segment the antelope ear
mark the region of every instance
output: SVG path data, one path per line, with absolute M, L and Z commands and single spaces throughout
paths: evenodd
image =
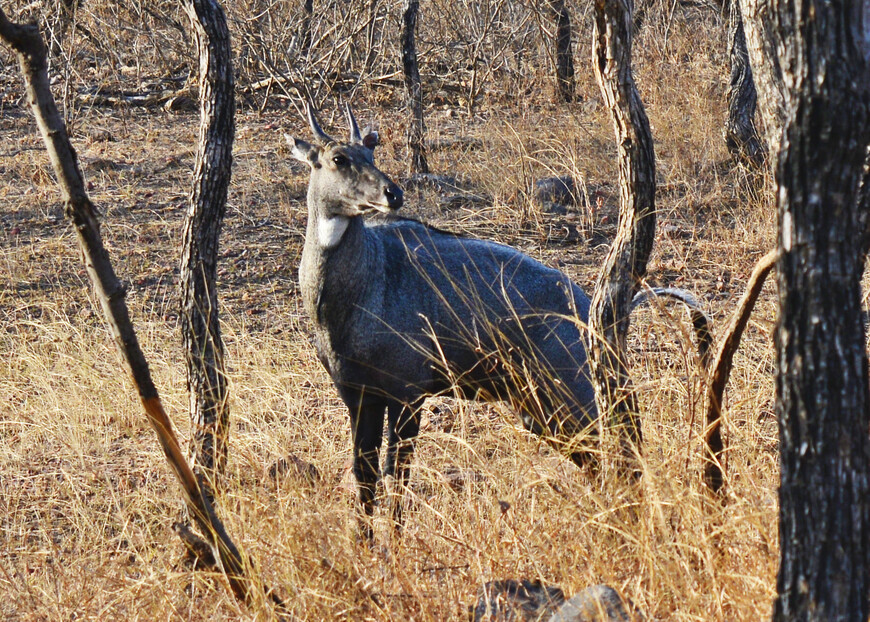
M 295 159 L 312 167 L 317 160 L 319 152 L 317 147 L 303 140 L 284 134 L 285 139 L 291 148 L 291 154 Z
M 366 128 L 362 141 L 363 146 L 372 151 L 376 148 L 379 143 L 379 135 L 377 131 L 369 128 Z

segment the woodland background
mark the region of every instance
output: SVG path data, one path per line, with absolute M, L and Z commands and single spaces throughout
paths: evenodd
M 404 534 L 388 555 L 366 552 L 355 542 L 347 414 L 316 357 L 295 281 L 304 233 L 307 172 L 291 161 L 282 133 L 307 137 L 299 89 L 308 89 L 328 132 L 344 134 L 338 100 L 351 101 L 361 123 L 374 122 L 382 133 L 377 165 L 407 189 L 405 212 L 444 228 L 510 244 L 567 273 L 589 293 L 616 229 L 618 190 L 613 128 L 590 67 L 591 6 L 571 1 L 576 89 L 572 102 L 561 102 L 554 74 L 554 19 L 531 2 L 430 2 L 421 6 L 417 44 L 424 95 L 429 169 L 457 180 L 449 189 L 411 184 L 399 37 L 400 2 L 317 2 L 310 18 L 311 46 L 305 46 L 303 3 L 225 2 L 235 57 L 238 112 L 233 172 L 218 271 L 232 422 L 226 489 L 217 500 L 227 527 L 299 618 L 447 620 L 465 617 L 480 583 L 497 578 L 533 578 L 572 593 L 597 582 L 615 586 L 653 620 L 752 620 L 770 617 L 777 566 L 777 427 L 773 412 L 773 285 L 766 286 L 737 355 L 726 402 L 727 488 L 725 503 L 711 498 L 700 483 L 703 375 L 692 346 L 690 326 L 679 308 L 651 308 L 632 317 L 629 364 L 641 401 L 644 441 L 642 494 L 615 480 L 602 486 L 519 428 L 505 409 L 442 398 L 428 402 L 414 467 Z M 0 47 L 0 198 L 0 265 L 8 276 L 0 290 L 0 507 L 0 616 L 13 620 L 267 619 L 269 612 L 239 606 L 219 579 L 187 568 L 171 526 L 181 513 L 179 494 L 120 364 L 80 260 L 39 135 L 25 102 L 15 58 Z M 9 16 L 41 19 L 52 53 L 50 75 L 93 199 L 102 212 L 103 237 L 127 289 L 128 303 L 165 404 L 183 438 L 189 436 L 188 399 L 179 327 L 178 271 L 182 225 L 197 139 L 196 58 L 186 16 L 175 3 L 84 1 L 64 28 L 61 6 L 6 4 Z M 722 329 L 756 261 L 775 245 L 775 208 L 770 169 L 738 162 L 728 153 L 723 136 L 728 81 L 727 8 L 712 2 L 639 3 L 632 65 L 656 143 L 658 229 L 647 282 L 691 290 Z M 535 180 L 570 175 L 576 186 L 574 201 L 561 208 L 534 200 Z M 319 478 L 306 478 L 295 459 L 316 466 Z

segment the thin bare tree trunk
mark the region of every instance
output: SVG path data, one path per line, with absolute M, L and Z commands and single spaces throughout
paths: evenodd
M 181 3 L 191 22 L 199 56 L 200 109 L 201 122 L 193 182 L 183 232 L 181 271 L 182 302 L 181 327 L 187 366 L 192 432 L 190 452 L 195 473 L 209 492 L 217 488 L 226 463 L 229 416 L 223 346 L 220 328 L 216 277 L 219 237 L 224 217 L 231 172 L 235 104 L 231 46 L 226 20 L 222 9 L 216 0 L 185 0 Z
M 773 162 L 779 152 L 781 137 L 785 115 L 785 98 L 782 72 L 776 49 L 771 34 L 773 26 L 770 5 L 770 0 L 732 0 L 739 3 L 747 50 L 753 78 L 757 93 L 760 116 L 762 123 L 762 136 Z
M 625 348 L 632 299 L 646 273 L 646 266 L 653 247 L 655 228 L 655 159 L 649 123 L 632 75 L 631 64 L 633 3 L 629 0 L 595 0 L 593 47 L 593 65 L 605 101 L 611 111 L 617 140 L 620 187 L 620 211 L 618 231 L 596 284 L 589 317 L 590 359 L 599 410 L 604 421 L 622 427 L 633 447 L 624 444 L 623 450 L 638 451 L 641 437 L 637 399 L 626 367 Z
M 249 576 L 251 566 L 230 538 L 207 496 L 202 491 L 180 448 L 171 421 L 164 410 L 131 322 L 125 299 L 125 290 L 116 275 L 100 235 L 97 210 L 87 195 L 75 153 L 49 87 L 45 46 L 36 25 L 12 25 L 0 8 L 0 37 L 16 50 L 26 85 L 29 100 L 62 192 L 67 216 L 73 224 L 91 282 L 115 341 L 132 377 L 149 422 L 155 431 L 170 467 L 181 485 L 187 506 L 200 528 L 208 537 L 216 558 L 220 560 L 225 576 L 237 598 L 250 603 L 256 596 L 259 584 Z
M 59 0 L 56 4 L 57 8 L 57 18 L 55 21 L 55 29 L 50 29 L 50 59 L 59 59 L 62 52 L 62 45 L 70 27 L 74 21 L 76 12 L 81 5 L 81 0 Z
M 556 77 L 560 98 L 565 102 L 573 102 L 575 91 L 575 72 L 573 60 L 573 52 L 570 13 L 564 0 L 548 0 L 548 5 L 551 15 L 556 21 L 556 52 L 555 56 L 556 62 Z
M 419 6 L 419 0 L 405 0 L 403 11 L 403 26 L 401 38 L 403 71 L 407 95 L 409 115 L 408 144 L 411 155 L 409 166 L 411 172 L 420 173 L 428 173 L 429 169 L 425 154 L 425 129 L 423 113 L 423 97 L 415 41 L 416 25 Z
M 366 57 L 362 73 L 363 75 L 367 75 L 374 62 L 376 55 L 376 49 L 378 46 L 377 26 L 378 8 L 378 0 L 369 0 L 368 21 L 366 28 Z
M 757 101 L 757 94 L 749 61 L 739 0 L 730 0 L 729 7 L 728 48 L 731 71 L 728 95 L 728 113 L 724 129 L 724 137 L 730 153 L 735 157 L 756 165 L 761 164 L 764 158 L 764 150 L 759 140 L 754 121 Z
M 304 0 L 303 5 L 303 15 L 300 25 L 301 55 L 306 58 L 310 52 L 312 41 L 311 25 L 313 14 L 313 0 Z
M 780 433 L 780 563 L 773 619 L 779 621 L 866 621 L 870 615 L 870 411 L 870 386 L 861 298 L 866 218 L 859 210 L 859 188 L 870 140 L 870 64 L 864 54 L 869 41 L 863 31 L 861 0 L 772 0 L 773 34 L 787 91 L 787 116 L 777 170 L 779 319 L 776 330 L 776 411 Z

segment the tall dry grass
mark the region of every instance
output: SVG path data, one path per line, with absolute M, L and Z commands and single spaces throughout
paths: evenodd
M 648 308 L 635 317 L 631 337 L 631 368 L 644 412 L 643 477 L 637 491 L 616 480 L 596 480 L 514 425 L 506 409 L 439 398 L 427 404 L 412 475 L 404 534 L 390 543 L 386 512 L 376 514 L 377 549 L 370 551 L 355 542 L 348 416 L 314 354 L 295 281 L 305 222 L 305 172 L 290 163 L 280 132 L 308 133 L 296 112 L 283 110 L 279 91 L 267 109 L 255 98 L 240 113 L 233 184 L 221 252 L 220 279 L 233 420 L 227 488 L 218 499 L 229 530 L 257 562 L 264 582 L 280 592 L 300 619 L 462 620 L 479 584 L 492 579 L 531 577 L 573 592 L 593 583 L 608 582 L 634 601 L 653 620 L 755 620 L 770 616 L 777 560 L 777 442 L 772 400 L 774 298 L 768 285 L 740 350 L 727 394 L 728 496 L 724 505 L 707 498 L 700 484 L 701 380 L 681 310 Z M 180 496 L 149 430 L 93 300 L 32 121 L 18 98 L 15 69 L 3 51 L 0 264 L 0 439 L 0 617 L 12 620 L 268 620 L 267 607 L 246 609 L 235 603 L 219 578 L 186 569 L 170 525 L 181 514 Z M 408 191 L 406 210 L 446 227 L 512 244 L 567 272 L 589 292 L 615 228 L 616 174 L 612 129 L 587 64 L 588 26 L 584 6 L 576 5 L 578 88 L 584 100 L 568 107 L 555 105 L 540 24 L 525 3 L 503 3 L 503 20 L 484 13 L 468 20 L 460 3 L 433 3 L 421 16 L 423 73 L 430 76 L 429 138 L 473 138 L 430 153 L 432 170 L 458 176 L 467 192 L 486 201 L 444 207 L 432 191 Z M 150 110 L 77 108 L 73 94 L 84 86 L 137 87 L 186 63 L 186 44 L 167 16 L 185 25 L 172 3 L 90 4 L 78 16 L 88 31 L 106 34 L 96 42 L 80 31 L 66 42 L 68 118 L 95 201 L 103 211 L 106 242 L 129 289 L 129 303 L 158 385 L 182 436 L 188 436 L 187 401 L 175 299 L 180 230 L 195 145 L 196 118 Z M 769 181 L 730 163 L 720 135 L 727 70 L 722 19 L 713 7 L 692 6 L 663 11 L 652 3 L 638 36 L 635 73 L 653 126 L 658 162 L 659 229 L 649 280 L 692 289 L 722 327 L 754 263 L 772 244 L 775 226 Z M 324 57 L 312 69 L 325 96 L 331 63 L 360 80 L 348 91 L 361 119 L 378 119 L 384 141 L 378 165 L 400 179 L 404 172 L 404 121 L 389 73 L 398 69 L 397 55 L 383 52 L 363 72 L 364 46 L 360 42 L 341 63 Z M 299 71 L 298 64 L 272 44 L 295 19 L 296 8 L 235 3 L 229 8 L 244 82 L 269 76 L 259 56 L 272 55 L 273 71 Z M 534 180 L 547 175 L 572 175 L 585 186 L 592 202 L 564 216 L 543 213 L 531 200 Z M 290 473 L 271 477 L 268 467 L 291 453 L 315 465 L 323 477 L 313 484 Z M 396 3 L 376 6 L 376 37 L 396 35 Z M 483 80 L 474 117 L 466 114 L 474 54 Z M 314 32 L 336 38 L 347 23 L 330 32 L 323 12 Z M 330 11 L 363 11 L 370 3 L 327 4 Z M 244 34 L 256 14 L 262 43 Z M 497 34 L 474 47 L 489 20 Z

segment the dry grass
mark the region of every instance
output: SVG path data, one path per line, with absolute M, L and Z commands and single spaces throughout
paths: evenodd
M 463 618 L 478 585 L 487 580 L 527 577 L 558 585 L 569 594 L 593 583 L 608 582 L 638 604 L 652 620 L 754 620 L 769 617 L 777 562 L 777 440 L 772 408 L 773 287 L 767 287 L 739 352 L 728 394 L 728 500 L 723 506 L 706 497 L 699 484 L 700 414 L 698 370 L 679 310 L 645 310 L 635 318 L 631 341 L 632 368 L 644 410 L 644 475 L 638 491 L 615 480 L 596 481 L 514 426 L 502 408 L 433 399 L 424 417 L 402 538 L 389 544 L 385 513 L 379 513 L 375 529 L 382 547 L 372 553 L 355 543 L 347 414 L 313 352 L 307 318 L 302 314 L 295 278 L 303 236 L 305 172 L 290 164 L 280 131 L 308 134 L 293 112 L 243 110 L 239 115 L 234 177 L 223 244 L 220 274 L 233 423 L 228 484 L 219 504 L 231 532 L 258 563 L 263 580 L 285 597 L 301 619 L 449 620 Z M 9 620 L 268 620 L 268 608 L 241 609 L 218 579 L 182 567 L 180 545 L 169 529 L 181 510 L 180 496 L 126 379 L 93 298 L 28 111 L 15 104 L 15 75 L 6 67 L 2 115 L 0 269 L 7 274 L 0 296 L 0 615 Z M 616 176 L 612 130 L 590 74 L 581 63 L 577 77 L 585 102 L 558 108 L 541 96 L 511 101 L 495 95 L 482 101 L 473 119 L 443 101 L 427 110 L 430 138 L 475 137 L 480 148 L 462 144 L 430 154 L 431 169 L 459 176 L 473 193 L 488 198 L 487 206 L 441 208 L 433 192 L 409 191 L 407 210 L 445 227 L 511 243 L 568 273 L 589 292 L 614 229 Z M 720 135 L 726 74 L 722 22 L 711 9 L 688 8 L 669 24 L 649 18 L 638 40 L 637 77 L 651 119 L 658 157 L 660 226 L 649 281 L 693 289 L 722 327 L 755 260 L 771 247 L 775 218 L 764 184 L 730 163 Z M 159 387 L 182 436 L 187 436 L 185 381 L 175 307 L 180 230 L 198 119 L 151 111 L 76 110 L 73 136 L 96 202 L 104 212 L 104 234 L 120 275 L 130 284 L 129 303 Z M 542 213 L 529 199 L 533 180 L 548 174 L 572 174 L 602 202 L 563 216 Z M 404 174 L 401 110 L 359 97 L 358 117 L 379 119 L 385 143 L 378 163 L 398 179 Z M 268 467 L 289 453 L 315 464 L 324 477 L 314 485 L 289 475 L 269 477 Z M 462 472 L 461 485 L 446 476 Z

